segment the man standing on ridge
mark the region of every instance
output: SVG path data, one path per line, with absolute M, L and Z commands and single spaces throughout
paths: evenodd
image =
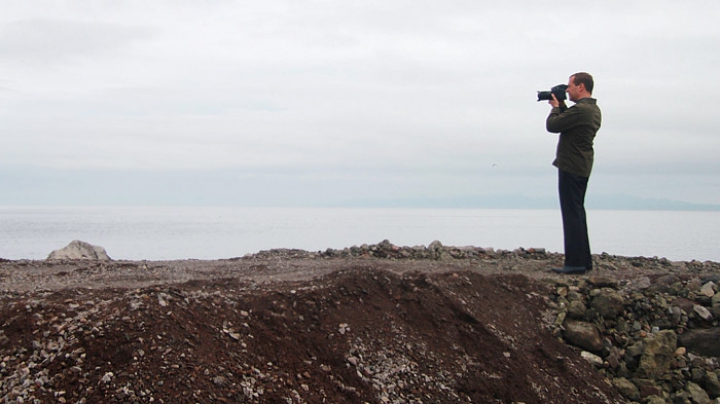
M 549 133 L 560 133 L 555 160 L 552 164 L 558 168 L 559 178 L 559 197 L 563 223 L 565 259 L 563 268 L 552 268 L 554 272 L 565 274 L 582 274 L 592 269 L 592 262 L 584 203 L 586 190 L 594 159 L 593 140 L 601 125 L 601 112 L 592 94 L 594 82 L 590 74 L 582 72 L 570 76 L 566 91 L 571 101 L 576 104 L 571 107 L 566 107 L 564 101 L 559 101 L 553 93 L 549 103 L 553 108 L 546 120 L 546 128 Z

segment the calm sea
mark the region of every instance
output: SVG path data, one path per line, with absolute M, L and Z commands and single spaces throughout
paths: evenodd
M 427 245 L 437 239 L 445 245 L 491 247 L 496 249 L 543 248 L 552 252 L 562 252 L 562 234 L 559 210 L 446 209 L 353 209 L 190 207 L 0 207 L 0 259 L 44 259 L 51 251 L 64 247 L 74 238 L 104 247 L 113 259 L 143 260 L 231 258 L 274 248 L 294 248 L 312 251 L 323 251 L 328 248 L 339 249 L 355 245 L 374 244 L 386 239 L 399 246 Z M 705 260 L 720 261 L 720 212 L 652 211 L 588 211 L 592 252 L 629 256 L 665 257 L 671 260 Z

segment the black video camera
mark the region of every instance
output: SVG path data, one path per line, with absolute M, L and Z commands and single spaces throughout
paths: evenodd
M 568 86 L 564 84 L 560 84 L 552 87 L 550 91 L 538 91 L 538 100 L 536 101 L 551 100 L 552 96 L 553 93 L 558 101 L 564 101 L 566 98 L 566 90 Z

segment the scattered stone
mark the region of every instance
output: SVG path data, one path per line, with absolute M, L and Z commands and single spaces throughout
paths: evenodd
M 635 287 L 639 290 L 643 290 L 648 289 L 651 285 L 652 284 L 650 278 L 646 276 L 643 276 L 635 282 Z
M 223 386 L 227 383 L 227 379 L 225 377 L 221 376 L 215 376 L 213 379 L 213 383 L 217 386 Z
M 619 315 L 623 308 L 624 300 L 621 295 L 614 291 L 607 289 L 602 289 L 598 295 L 593 298 L 590 304 L 590 308 L 596 310 L 598 314 L 607 319 L 614 319 Z
M 669 403 L 665 399 L 660 396 L 654 395 L 649 395 L 651 396 L 646 396 L 644 402 L 646 404 L 667 404 Z
M 603 366 L 603 359 L 599 356 L 592 353 L 586 351 L 582 351 L 581 353 L 581 357 L 583 358 L 593 365 L 599 368 Z
M 715 294 L 715 290 L 716 284 L 711 281 L 706 283 L 702 286 L 699 293 L 707 297 L 711 297 L 712 298 Z
M 632 381 L 637 386 L 640 393 L 641 399 L 645 400 L 649 400 L 652 396 L 658 397 L 662 397 L 663 393 L 662 389 L 656 382 L 656 381 L 651 379 L 633 378 Z M 659 403 L 665 403 L 664 400 Z
M 571 344 L 586 350 L 596 353 L 601 352 L 604 346 L 597 329 L 593 324 L 581 321 L 566 320 L 564 324 L 565 330 L 563 334 L 566 340 Z
M 108 372 L 104 374 L 101 380 L 101 382 L 105 383 L 109 383 L 113 380 L 114 376 L 113 372 Z
M 641 399 L 639 390 L 637 386 L 627 379 L 623 377 L 619 377 L 614 379 L 613 379 L 612 383 L 624 397 L 630 400 L 637 401 Z
M 588 282 L 592 285 L 597 288 L 614 288 L 617 286 L 617 282 L 615 280 L 605 277 L 594 276 L 588 278 Z
M 574 300 L 569 303 L 567 315 L 572 319 L 580 320 L 584 318 L 587 311 L 587 309 L 583 302 L 579 300 Z
M 707 321 L 711 320 L 713 317 L 712 313 L 706 308 L 704 306 L 698 305 L 694 305 L 693 308 L 694 312 L 704 320 Z

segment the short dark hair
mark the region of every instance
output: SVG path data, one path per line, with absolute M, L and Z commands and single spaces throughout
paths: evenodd
M 593 77 L 588 73 L 584 72 L 581 72 L 573 74 L 573 84 L 577 85 L 584 84 L 585 88 L 588 92 L 588 93 L 592 94 L 594 83 Z

